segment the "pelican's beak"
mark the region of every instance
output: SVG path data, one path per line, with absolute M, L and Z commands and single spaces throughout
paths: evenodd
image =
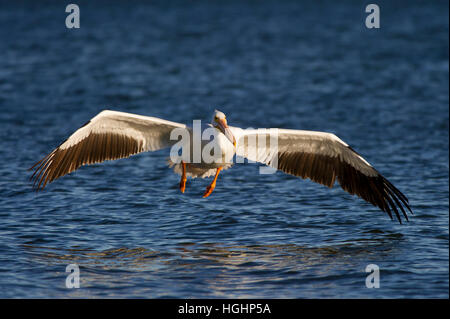
M 226 119 L 218 119 L 217 122 L 219 127 L 226 137 L 233 143 L 234 147 L 236 147 L 236 142 L 235 138 L 227 124 L 227 123 Z

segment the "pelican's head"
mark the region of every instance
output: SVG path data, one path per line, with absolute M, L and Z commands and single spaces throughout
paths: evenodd
M 215 111 L 213 115 L 212 124 L 212 125 L 217 128 L 232 142 L 234 146 L 236 146 L 236 142 L 235 138 L 227 124 L 226 116 L 223 112 L 216 110 Z

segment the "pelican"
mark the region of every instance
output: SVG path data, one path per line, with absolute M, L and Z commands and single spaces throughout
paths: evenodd
M 174 146 L 181 141 L 170 135 L 177 130 L 189 132 L 189 138 L 179 145 L 183 148 L 188 148 L 190 152 L 180 160 L 169 159 L 168 163 L 181 177 L 179 189 L 185 193 L 187 176 L 193 178 L 214 176 L 202 197 L 208 197 L 214 190 L 220 172 L 233 166 L 232 160 L 234 156 L 261 163 L 286 173 L 322 184 L 331 188 L 337 180 L 343 190 L 356 195 L 387 213 L 392 221 L 394 213 L 400 223 L 402 223 L 401 213 L 408 220 L 406 209 L 412 213 L 407 197 L 385 178 L 368 162 L 346 143 L 332 133 L 285 129 L 244 129 L 228 126 L 226 115 L 218 110 L 214 111 L 211 124 L 207 127 L 210 129 L 209 139 L 202 140 L 197 151 L 193 142 L 194 130 L 186 125 L 157 118 L 116 111 L 104 110 L 76 131 L 60 145 L 31 168 L 34 172 L 31 178 L 37 191 L 42 190 L 49 183 L 76 170 L 81 166 L 129 157 L 142 152 L 153 151 Z M 200 161 L 192 161 L 198 152 L 206 150 L 206 146 L 213 152 L 205 152 L 214 158 L 207 161 L 200 157 Z

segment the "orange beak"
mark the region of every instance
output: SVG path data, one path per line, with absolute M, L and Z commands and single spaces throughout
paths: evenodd
M 218 120 L 217 121 L 218 125 L 222 132 L 233 144 L 236 148 L 236 141 L 234 136 L 228 126 L 227 123 L 226 119 L 220 119 Z

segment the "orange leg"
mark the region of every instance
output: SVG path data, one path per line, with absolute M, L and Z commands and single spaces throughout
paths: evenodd
M 220 168 L 217 168 L 216 174 L 213 180 L 209 186 L 207 187 L 205 192 L 203 196 L 203 198 L 207 197 L 212 193 L 215 188 L 217 179 L 220 172 L 222 168 L 223 167 L 218 167 Z
M 182 193 L 184 193 L 186 185 L 186 179 L 187 181 L 186 174 L 186 163 L 182 161 L 181 160 L 182 168 L 182 176 L 180 182 L 180 189 Z

